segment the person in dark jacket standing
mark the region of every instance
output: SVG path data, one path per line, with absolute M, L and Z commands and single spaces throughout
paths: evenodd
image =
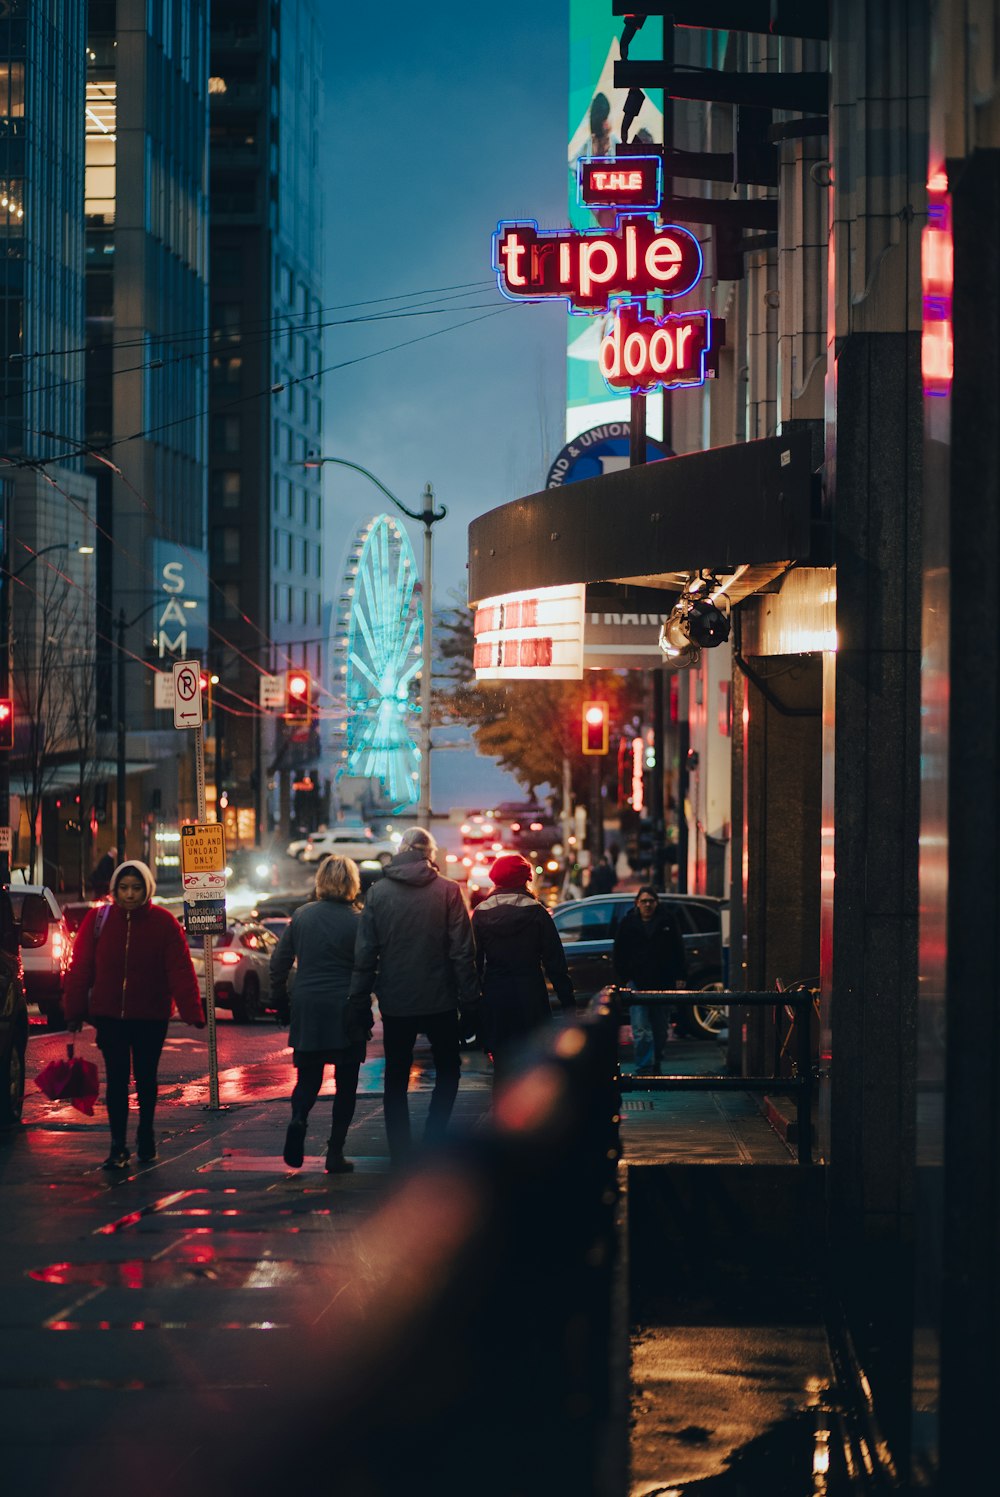
M 104 1169 L 124 1170 L 130 1162 L 127 1140 L 129 1071 L 134 1074 L 139 1106 L 137 1153 L 140 1163 L 152 1162 L 157 1155 L 154 1128 L 158 1065 L 174 1004 L 185 1022 L 199 1029 L 205 1026 L 204 1007 L 184 931 L 171 913 L 151 903 L 155 888 L 154 876 L 145 864 L 132 859 L 114 868 L 110 880 L 111 903 L 90 910 L 77 933 L 63 999 L 68 1030 L 79 1031 L 85 1019 L 94 1024 L 106 1067 L 106 1101 L 112 1145 Z
M 447 1128 L 459 1086 L 461 1030 L 474 1027 L 479 994 L 470 921 L 458 884 L 440 876 L 434 862 L 438 846 L 425 828 L 410 828 L 402 838 L 399 853 L 387 865 L 383 878 L 370 887 L 361 919 L 351 986 L 350 1032 L 355 1039 L 371 1030 L 371 993 L 377 995 L 383 1026 L 385 1065 L 383 1106 L 390 1156 L 395 1165 L 406 1161 L 411 1141 L 407 1093 L 416 1037 L 424 1033 L 432 1047 L 435 1077 L 424 1134 L 428 1140 L 440 1138 Z
M 642 886 L 636 893 L 634 907 L 619 924 L 614 943 L 614 968 L 617 981 L 640 990 L 676 989 L 685 986 L 685 955 L 682 941 L 674 916 L 661 908 L 657 892 L 650 886 Z M 633 1032 L 636 1075 L 657 1074 L 669 1026 L 667 1011 L 660 1005 L 633 1004 L 630 1009 L 630 1020 Z
M 365 1057 L 365 1044 L 348 1040 L 345 1024 L 359 920 L 360 873 L 354 860 L 332 854 L 321 862 L 315 876 L 316 900 L 297 908 L 270 959 L 271 990 L 279 1012 L 289 1007 L 287 984 L 292 965 L 296 963 L 296 977 L 290 1005 L 291 1022 L 289 1036 L 297 1078 L 291 1099 L 292 1117 L 287 1129 L 283 1154 L 284 1162 L 292 1168 L 302 1167 L 308 1115 L 320 1092 L 327 1063 L 334 1066 L 336 1088 L 325 1165 L 327 1174 L 352 1172 L 354 1164 L 344 1157 L 344 1143 L 354 1114 L 360 1067 Z
M 551 916 L 527 890 L 534 870 L 526 859 L 517 853 L 500 855 L 489 870 L 495 891 L 473 912 L 472 923 L 482 995 L 481 1035 L 485 1048 L 493 1057 L 495 1079 L 502 1077 L 518 1044 L 532 1031 L 552 1019 L 546 980 L 547 975 L 564 1010 L 574 1010 L 574 993 L 563 948 Z

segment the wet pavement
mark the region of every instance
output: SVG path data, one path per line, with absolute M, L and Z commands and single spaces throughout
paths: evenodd
M 221 1112 L 208 1112 L 204 1037 L 174 1024 L 163 1055 L 158 1162 L 109 1177 L 100 1167 L 108 1139 L 100 1106 L 93 1120 L 44 1098 L 30 1086 L 21 1133 L 0 1141 L 0 1326 L 6 1354 L 0 1380 L 0 1469 L 10 1490 L 32 1497 L 71 1481 L 81 1452 L 96 1470 L 113 1455 L 118 1482 L 141 1482 L 151 1465 L 180 1492 L 199 1457 L 199 1436 L 183 1434 L 196 1407 L 286 1437 L 269 1396 L 276 1366 L 293 1363 L 301 1346 L 335 1330 L 362 1290 L 366 1272 L 353 1255 L 363 1226 L 393 1199 L 382 1119 L 382 1057 L 377 1043 L 369 1050 L 347 1151 L 357 1166 L 354 1175 L 324 1175 L 327 1101 L 322 1096 L 312 1115 L 303 1170 L 289 1171 L 280 1158 L 293 1074 L 283 1032 L 268 1024 L 238 1026 L 222 1017 L 219 1033 Z M 799 1170 L 749 1098 L 737 1093 L 626 1095 L 623 1106 L 633 1393 L 631 1452 L 633 1497 L 672 1492 L 812 1493 L 831 1372 L 816 1306 L 805 1287 L 785 1280 L 774 1298 L 754 1295 L 752 1277 L 728 1301 L 715 1282 L 739 1285 L 745 1255 L 732 1256 L 730 1236 L 760 1241 L 764 1264 L 787 1223 L 774 1205 Z M 484 1056 L 466 1051 L 455 1123 L 475 1130 L 490 1110 L 491 1080 Z M 670 1067 L 705 1071 L 721 1065 L 718 1047 L 677 1043 Z M 31 1031 L 29 1077 L 64 1047 L 65 1037 Z M 432 1081 L 427 1052 L 418 1052 L 411 1106 L 418 1129 Z M 770 1181 L 762 1197 L 770 1228 L 745 1194 L 749 1182 Z M 433 1481 L 416 1472 L 412 1492 L 432 1491 Z

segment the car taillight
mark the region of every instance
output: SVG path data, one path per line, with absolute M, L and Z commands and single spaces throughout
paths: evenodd
M 220 964 L 224 966 L 235 966 L 241 961 L 241 954 L 236 951 L 227 949 L 222 951 L 217 954 L 217 959 Z
M 55 959 L 61 960 L 65 950 L 63 934 L 57 930 L 52 933 L 52 954 Z

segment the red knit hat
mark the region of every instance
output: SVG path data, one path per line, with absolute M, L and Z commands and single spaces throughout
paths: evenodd
M 511 889 L 524 888 L 533 878 L 533 868 L 526 858 L 516 853 L 507 853 L 496 858 L 489 871 L 492 884 L 498 888 Z

